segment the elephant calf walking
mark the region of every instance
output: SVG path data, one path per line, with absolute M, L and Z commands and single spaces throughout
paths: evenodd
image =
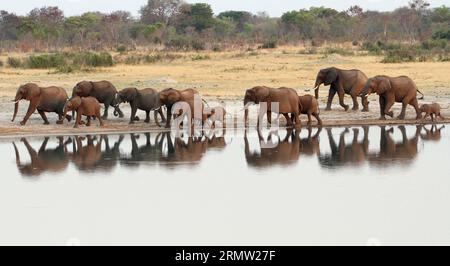
M 110 106 L 115 109 L 114 114 L 121 118 L 125 117 L 123 113 L 117 105 L 115 101 L 116 101 L 116 96 L 118 92 L 114 85 L 108 81 L 93 82 L 87 81 L 82 81 L 76 85 L 73 89 L 72 97 L 78 96 L 81 97 L 92 97 L 96 98 L 99 102 L 104 104 L 105 108 L 104 113 L 102 118 L 107 120 L 108 116 L 108 111 Z

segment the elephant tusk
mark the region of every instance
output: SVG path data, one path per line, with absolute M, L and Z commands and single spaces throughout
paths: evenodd
M 250 102 L 246 104 L 242 110 L 241 108 L 241 111 L 246 110 L 252 105 L 253 105 L 257 104 L 254 102 Z

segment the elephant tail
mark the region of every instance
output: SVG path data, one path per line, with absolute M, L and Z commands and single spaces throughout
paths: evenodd
M 210 107 L 207 101 L 206 100 L 202 98 L 202 102 L 204 102 L 207 106 L 209 109 Z
M 421 94 L 423 96 L 417 99 L 421 100 L 424 100 L 424 95 L 421 91 L 417 89 L 417 92 Z

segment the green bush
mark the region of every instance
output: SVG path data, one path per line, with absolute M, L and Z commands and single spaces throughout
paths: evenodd
M 6 60 L 8 61 L 8 65 L 13 68 L 21 68 L 23 65 L 23 63 L 21 59 L 20 58 L 10 57 Z
M 4 65 L 3 61 L 1 59 L 0 61 L 0 67 L 3 67 Z
M 41 69 L 58 68 L 58 67 L 66 65 L 66 58 L 67 57 L 62 54 L 43 54 L 45 55 L 30 56 L 26 61 L 26 65 L 28 68 L 35 69 Z
M 448 43 L 446 40 L 442 40 L 443 39 L 439 40 L 428 40 L 423 42 L 422 41 L 421 48 L 426 50 L 441 49 L 446 49 L 448 45 Z
M 208 55 L 203 55 L 199 54 L 191 57 L 192 61 L 195 61 L 206 60 L 210 59 L 210 56 Z
M 450 29 L 439 29 L 433 33 L 432 38 L 436 40 L 441 39 L 450 40 Z
M 114 66 L 114 61 L 111 54 L 105 52 L 103 53 L 98 53 L 86 52 L 84 53 L 80 53 L 75 55 L 73 61 L 73 65 L 92 67 L 109 67 Z
M 362 49 L 366 51 L 367 51 L 372 54 L 380 55 L 382 53 L 382 49 L 381 48 L 378 44 L 378 43 L 369 42 L 365 42 L 364 44 L 363 42 Z
M 415 62 L 416 60 L 417 54 L 415 50 L 413 49 L 396 49 L 398 50 L 393 50 L 387 51 L 387 52 L 384 58 L 381 62 L 384 63 L 396 63 L 411 62 Z
M 122 54 L 127 52 L 127 47 L 124 45 L 119 45 L 116 50 L 118 50 L 116 51 Z

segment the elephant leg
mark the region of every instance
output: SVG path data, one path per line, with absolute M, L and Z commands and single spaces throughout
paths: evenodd
M 318 113 L 316 112 L 314 112 L 313 115 L 316 119 L 318 123 L 318 124 L 320 127 L 323 123 Z
M 391 112 L 391 109 L 393 106 L 395 102 L 395 101 L 394 97 L 390 97 L 385 99 L 385 105 L 384 114 L 390 116 L 392 118 L 394 115 L 392 110 Z
M 87 116 L 87 121 L 86 126 L 89 127 L 91 126 L 91 117 L 89 116 Z
M 78 128 L 81 123 L 82 115 L 81 116 L 81 112 L 79 109 L 76 113 L 76 119 L 75 123 L 74 128 Z
M 165 121 L 166 123 L 166 118 L 162 109 L 161 107 L 160 110 L 159 108 L 157 112 L 160 114 L 163 124 Z
M 431 115 L 427 112 L 425 116 L 424 116 L 422 120 L 425 121 L 428 117 L 429 116 Z
M 136 106 L 132 106 L 132 110 L 130 118 L 129 124 L 134 124 L 135 122 L 137 110 L 137 107 Z
M 172 112 L 172 106 L 168 106 L 167 109 L 167 115 L 166 128 L 170 128 L 171 124 Z
M 332 103 L 335 96 L 337 92 L 335 89 L 330 89 L 329 92 L 328 100 L 327 102 L 327 106 L 325 110 L 328 111 L 332 110 L 331 109 Z
M 121 107 L 114 107 L 116 113 L 117 112 L 119 116 L 119 118 L 124 118 L 124 114 L 120 108 Z
M 311 112 L 308 112 L 307 116 L 308 114 L 308 126 L 311 126 L 312 122 L 312 116 Z
M 361 96 L 361 100 L 362 102 L 363 108 L 362 112 L 369 112 L 369 103 L 368 98 L 367 96 L 363 96 L 362 98 Z
M 339 100 L 340 105 L 346 110 L 344 111 L 348 111 L 349 107 L 350 106 L 346 105 L 344 101 L 345 93 L 343 90 L 339 90 L 338 92 Z
M 397 118 L 397 119 L 404 120 L 406 116 L 406 110 L 408 103 L 407 101 L 403 101 L 402 104 L 402 109 L 401 113 Z
M 104 106 L 105 108 L 104 113 L 102 118 L 106 120 L 108 119 L 108 113 L 110 104 L 109 103 L 105 103 Z
M 100 127 L 103 127 L 104 125 L 104 123 L 100 113 L 100 110 L 97 110 L 96 115 L 95 115 L 97 118 L 99 122 Z
M 352 110 L 355 111 L 359 110 L 359 104 L 357 99 L 357 95 L 353 94 L 351 94 L 351 95 L 353 102 L 353 106 Z
M 143 121 L 146 123 L 150 123 L 150 111 L 146 111 L 146 119 Z
M 289 114 L 283 114 L 283 115 L 287 121 L 287 127 L 292 127 L 293 125 L 293 124 L 289 116 Z
M 40 110 L 38 110 L 38 112 L 44 121 L 44 125 L 48 125 L 50 124 L 44 111 Z
M 22 125 L 22 126 L 26 124 L 31 115 L 36 111 L 38 105 L 38 101 L 36 100 L 32 100 L 30 103 L 28 110 L 22 122 L 19 123 Z
M 272 112 L 271 111 L 267 111 L 267 117 L 268 125 L 269 127 L 272 123 Z
M 418 120 L 422 118 L 422 116 L 419 106 L 417 98 L 413 98 L 413 99 L 410 104 L 411 105 L 415 108 L 416 114 L 416 120 Z
M 385 97 L 380 95 L 379 97 L 380 111 L 380 120 L 386 120 L 385 113 L 386 104 L 386 100 Z

